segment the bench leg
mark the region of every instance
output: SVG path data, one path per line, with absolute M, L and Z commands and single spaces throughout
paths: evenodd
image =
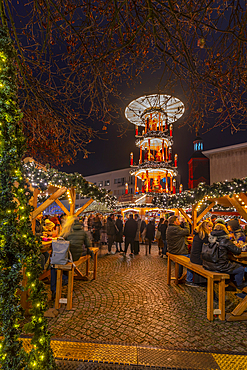
M 72 300 L 73 290 L 74 274 L 74 266 L 71 271 L 68 272 L 68 285 L 67 302 L 67 306 L 66 308 L 67 310 L 71 310 L 72 308 Z
M 89 257 L 86 261 L 86 276 L 88 279 L 89 275 L 89 271 L 90 259 Z
M 167 267 L 167 284 L 170 285 L 171 283 L 171 260 L 169 255 L 168 254 Z
M 207 280 L 207 318 L 209 321 L 213 321 L 213 284 L 213 279 L 209 278 Z
M 61 297 L 62 289 L 62 274 L 63 274 L 62 270 L 58 269 L 57 268 L 57 273 L 56 288 L 56 292 L 55 305 L 55 309 L 59 309 L 60 308 L 60 304 L 59 301 Z
M 179 265 L 176 261 L 175 263 L 175 284 L 178 285 L 179 281 Z
M 93 279 L 96 280 L 97 274 L 97 263 L 98 255 L 98 251 L 96 251 L 94 255 L 94 268 L 93 275 Z
M 219 315 L 219 319 L 223 321 L 225 320 L 225 280 L 221 280 L 219 283 L 219 309 L 221 310 L 221 314 Z

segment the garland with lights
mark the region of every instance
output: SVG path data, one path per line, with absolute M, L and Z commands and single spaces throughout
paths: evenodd
M 25 151 L 25 140 L 20 121 L 22 116 L 17 103 L 16 71 L 14 65 L 14 53 L 11 41 L 2 27 L 0 33 L 0 166 L 0 280 L 0 317 L 2 336 L 5 338 L 1 341 L 0 356 L 1 369 L 13 369 L 17 370 L 34 368 L 42 370 L 56 369 L 56 367 L 50 346 L 50 335 L 47 330 L 47 323 L 43 313 L 47 309 L 46 302 L 46 296 L 44 284 L 38 278 L 41 272 L 39 259 L 41 244 L 32 232 L 30 218 L 32 207 L 28 205 L 32 195 L 24 175 L 21 160 Z M 25 271 L 27 278 L 27 285 L 25 289 L 28 289 L 31 302 L 31 321 L 26 328 L 33 336 L 31 342 L 33 346 L 32 350 L 27 355 L 22 346 L 22 342 L 18 339 L 21 333 L 20 322 L 24 319 L 23 310 L 20 304 L 20 296 L 17 291 L 23 291 L 22 282 L 23 278 L 22 271 Z
M 182 208 L 186 207 L 191 206 L 203 200 L 203 199 L 208 202 L 206 198 L 217 198 L 222 197 L 227 195 L 232 198 L 233 194 L 247 193 L 247 177 L 242 179 L 234 179 L 231 181 L 217 182 L 211 185 L 207 185 L 204 183 L 200 183 L 197 188 L 189 190 L 184 191 L 181 193 L 177 193 L 172 195 L 164 194 L 166 195 L 155 196 L 152 201 L 154 205 L 163 207 L 168 208 Z
M 103 188 L 100 188 L 95 185 L 88 182 L 81 174 L 77 173 L 73 173 L 69 174 L 64 172 L 62 172 L 50 167 L 50 165 L 46 164 L 46 169 L 41 169 L 36 166 L 35 162 L 27 162 L 29 163 L 23 164 L 23 168 L 25 176 L 34 188 L 38 188 L 43 191 L 47 190 L 50 185 L 57 187 L 75 188 L 77 194 L 82 195 L 87 198 L 91 198 L 99 202 L 104 204 L 110 208 L 114 208 L 116 203 L 116 197 L 110 195 L 110 191 Z

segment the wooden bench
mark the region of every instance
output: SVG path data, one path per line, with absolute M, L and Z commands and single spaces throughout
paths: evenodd
M 55 305 L 55 309 L 59 309 L 62 302 L 67 304 L 66 310 L 72 310 L 72 301 L 73 289 L 74 279 L 84 280 L 88 280 L 89 275 L 89 271 L 90 255 L 86 255 L 79 258 L 80 259 L 74 262 L 67 263 L 66 265 L 57 265 L 53 266 L 57 269 L 56 292 Z M 68 271 L 68 287 L 67 298 L 61 298 L 62 290 L 62 279 L 63 271 Z M 89 248 L 94 254 L 94 262 L 93 279 L 96 279 L 97 273 L 97 260 L 99 248 Z M 83 262 L 86 262 L 86 273 L 87 274 L 83 275 L 78 268 Z
M 171 261 L 175 262 L 175 284 L 179 284 L 179 280 L 182 280 L 178 278 L 179 270 L 179 264 L 202 276 L 207 278 L 207 318 L 209 321 L 213 321 L 213 314 L 219 314 L 219 320 L 225 320 L 225 280 L 230 278 L 229 274 L 223 273 L 219 273 L 207 270 L 203 268 L 203 266 L 191 263 L 189 258 L 181 255 L 176 255 L 167 253 L 168 258 L 167 267 L 167 284 L 170 285 L 171 283 Z M 219 309 L 215 310 L 214 311 L 213 306 L 214 284 L 216 281 L 219 285 Z

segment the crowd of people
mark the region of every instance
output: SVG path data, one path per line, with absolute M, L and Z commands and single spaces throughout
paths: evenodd
M 241 246 L 246 240 L 246 236 L 237 219 L 232 219 L 227 222 L 222 218 L 217 218 L 214 214 L 211 218 L 203 221 L 198 225 L 194 232 L 191 248 L 189 248 L 188 237 L 190 234 L 190 228 L 188 223 L 176 216 L 171 216 L 168 221 L 167 234 L 166 232 L 168 253 L 190 257 L 191 262 L 202 266 L 208 270 L 218 272 L 223 272 L 229 274 L 231 281 L 226 290 L 235 291 L 238 289 L 242 290 L 247 284 L 247 268 L 231 259 L 230 255 L 239 255 L 242 251 Z M 197 274 L 187 270 L 186 285 L 193 287 L 198 287 L 206 284 L 206 279 Z M 210 244 L 211 246 L 216 245 L 217 251 L 217 258 L 213 260 L 208 259 L 203 248 Z M 182 278 L 183 267 L 179 265 L 179 277 Z M 246 295 L 243 293 L 237 295 L 242 298 Z
M 70 248 L 74 262 L 83 255 L 92 253 L 89 247 L 107 243 L 107 254 L 121 253 L 126 256 L 130 248 L 130 256 L 140 254 L 140 244 L 146 244 L 146 254 L 151 253 L 152 245 L 156 239 L 160 256 L 166 258 L 166 252 L 189 257 L 192 263 L 198 264 L 211 271 L 224 272 L 230 275 L 233 284 L 228 286 L 226 290 L 242 289 L 247 281 L 247 268 L 229 258 L 229 253 L 236 255 L 241 253 L 241 243 L 245 243 L 246 236 L 237 219 L 231 219 L 226 223 L 223 218 L 218 218 L 214 215 L 200 223 L 194 231 L 193 239 L 189 237 L 191 233 L 190 225 L 184 218 L 173 215 L 166 219 L 161 217 L 156 228 L 154 218 L 147 221 L 136 214 L 130 214 L 124 223 L 121 214 L 110 214 L 107 218 L 99 214 L 79 218 L 72 216 L 44 216 L 40 214 L 36 220 L 35 232 L 37 236 L 50 237 L 55 238 L 59 236 L 70 241 Z M 217 261 L 209 261 L 203 258 L 203 245 L 211 242 L 217 243 L 218 253 Z M 206 278 L 187 270 L 186 285 L 193 287 L 198 287 L 206 284 Z M 51 273 L 52 279 L 51 290 L 55 295 L 55 271 Z M 44 252 L 42 264 L 44 267 L 49 256 Z M 179 278 L 183 273 L 183 266 L 179 266 Z

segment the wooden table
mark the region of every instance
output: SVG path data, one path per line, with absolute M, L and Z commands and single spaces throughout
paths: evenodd
M 247 295 L 236 307 L 231 313 L 226 315 L 227 322 L 228 321 L 246 321 L 247 319 L 247 312 L 245 312 L 247 309 Z M 244 265 L 247 265 L 247 251 L 243 252 L 242 251 L 240 255 L 235 255 L 229 254 L 229 259 L 235 261 Z M 247 292 L 247 288 L 244 288 L 243 290 L 246 294 Z

